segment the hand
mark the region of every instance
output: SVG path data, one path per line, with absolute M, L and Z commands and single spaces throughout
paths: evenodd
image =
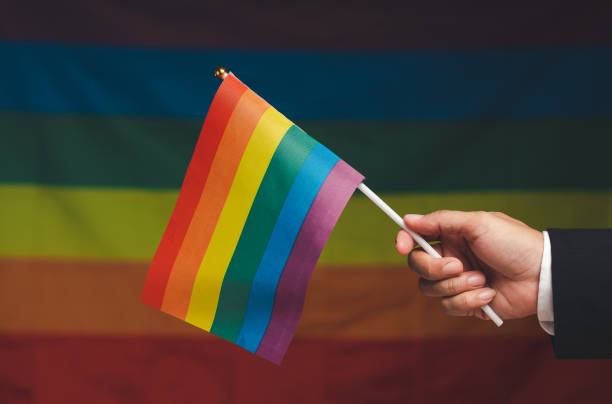
M 407 226 L 430 241 L 440 240 L 434 247 L 444 258 L 439 259 L 430 256 L 421 249 L 413 250 L 414 242 L 408 233 L 402 230 L 397 234 L 396 245 L 397 251 L 403 255 L 408 255 L 408 265 L 420 276 L 419 287 L 424 295 L 442 297 L 442 308 L 447 314 L 457 316 L 475 316 L 482 319 L 488 319 L 479 307 L 489 304 L 502 319 L 520 318 L 536 313 L 540 268 L 544 242 L 542 233 L 513 218 L 497 212 L 438 211 L 427 215 L 406 215 L 404 219 Z

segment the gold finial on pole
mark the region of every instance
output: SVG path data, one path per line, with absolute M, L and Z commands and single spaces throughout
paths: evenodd
M 228 72 L 226 68 L 222 66 L 220 66 L 215 70 L 214 75 L 217 78 L 222 80 L 226 78 L 228 74 Z

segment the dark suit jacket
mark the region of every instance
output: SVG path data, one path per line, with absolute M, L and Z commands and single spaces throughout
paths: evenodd
M 604 229 L 549 229 L 552 258 L 551 266 L 555 335 L 552 339 L 555 355 L 559 358 L 612 358 L 612 230 Z

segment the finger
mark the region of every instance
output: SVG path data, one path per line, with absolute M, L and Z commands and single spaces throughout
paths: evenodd
M 483 308 L 479 308 L 474 310 L 474 317 L 475 317 L 482 320 L 490 320 L 488 316 L 486 315 L 482 309 Z
M 438 239 L 441 235 L 460 234 L 465 234 L 476 238 L 484 228 L 486 212 L 466 212 L 460 211 L 440 210 L 424 216 L 418 215 L 407 215 L 403 218 L 407 226 L 418 233 Z
M 422 278 L 419 279 L 419 288 L 424 295 L 435 297 L 444 297 L 453 296 L 464 292 L 469 291 L 483 287 L 486 280 L 484 275 L 478 271 L 467 271 L 457 276 L 438 281 L 433 281 Z
M 434 244 L 430 244 L 432 248 L 442 256 L 446 256 L 445 255 L 443 251 L 442 244 L 438 243 Z M 448 255 L 451 256 L 452 258 L 452 255 Z
M 481 288 L 475 290 L 464 292 L 452 297 L 443 298 L 441 302 L 443 311 L 448 315 L 459 316 L 473 315 L 475 310 L 487 304 L 493 300 L 496 292 L 492 289 L 488 288 Z
M 414 226 L 407 224 L 414 221 L 418 222 L 422 217 L 423 219 L 423 215 L 415 214 L 408 214 L 404 216 L 404 221 L 409 228 L 414 231 L 420 234 L 424 239 L 429 241 L 433 241 L 438 240 L 434 237 L 430 237 L 427 233 L 422 232 L 418 227 L 418 223 L 416 228 L 412 227 Z
M 396 249 L 398 253 L 405 256 L 410 253 L 410 252 L 414 247 L 414 242 L 411 236 L 404 230 L 400 230 L 396 237 Z
M 404 230 L 400 230 L 396 236 L 396 249 L 400 254 L 404 256 L 408 254 L 416 247 L 418 247 L 415 242 L 413 238 L 406 232 Z M 435 244 L 431 246 L 435 250 L 440 254 L 442 254 L 442 250 L 440 244 Z
M 463 271 L 463 265 L 459 259 L 453 257 L 435 258 L 420 249 L 415 249 L 408 255 L 408 263 L 411 269 L 415 271 L 420 277 L 430 280 L 438 280 L 457 275 Z

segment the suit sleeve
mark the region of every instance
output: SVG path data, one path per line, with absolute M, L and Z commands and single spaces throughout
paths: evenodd
M 555 336 L 551 338 L 556 358 L 612 358 L 612 230 L 604 229 L 549 229 L 552 258 L 552 284 Z

